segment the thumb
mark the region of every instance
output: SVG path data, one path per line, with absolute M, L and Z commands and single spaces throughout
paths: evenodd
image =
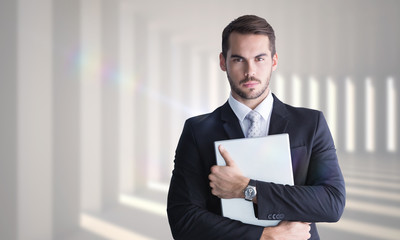
M 234 160 L 231 157 L 228 151 L 221 145 L 220 144 L 218 148 L 221 155 L 224 159 L 226 163 L 226 166 L 234 166 L 235 164 Z

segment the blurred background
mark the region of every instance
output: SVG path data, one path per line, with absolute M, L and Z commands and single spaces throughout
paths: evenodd
M 241 1 L 233 0 L 171 1 L 150 0 L 0 0 L 0 240 L 26 240 L 69 239 L 84 240 L 122 239 L 172 239 L 166 215 L 166 196 L 173 166 L 174 152 L 186 118 L 211 111 L 225 102 L 229 94 L 229 85 L 218 63 L 223 27 L 242 14 L 254 14 L 267 18 L 277 35 L 278 69 L 271 78 L 271 90 L 282 100 L 293 105 L 318 109 L 324 112 L 335 140 L 340 163 L 346 180 L 348 196 L 344 215 L 338 223 L 320 223 L 319 228 L 321 239 L 400 239 L 400 130 L 399 126 L 400 50 L 400 2 L 395 0 L 281 1 L 257 0 Z

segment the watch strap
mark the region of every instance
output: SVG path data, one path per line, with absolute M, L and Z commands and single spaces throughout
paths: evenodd
M 248 186 L 252 186 L 256 187 L 256 180 L 250 179 L 249 184 L 248 182 Z

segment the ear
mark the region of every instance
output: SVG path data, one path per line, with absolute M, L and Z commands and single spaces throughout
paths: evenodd
M 272 59 L 272 71 L 275 71 L 277 67 L 278 57 L 277 53 L 276 52 Z
M 220 62 L 220 67 L 222 71 L 226 71 L 227 70 L 226 66 L 226 62 L 225 58 L 222 53 L 222 51 L 219 56 Z

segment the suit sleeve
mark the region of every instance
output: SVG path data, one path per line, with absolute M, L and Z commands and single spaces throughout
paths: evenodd
M 249 225 L 223 217 L 210 211 L 208 207 L 210 195 L 209 183 L 208 178 L 209 170 L 203 162 L 196 139 L 189 121 L 187 121 L 177 147 L 175 159 L 175 164 L 169 190 L 167 207 L 168 219 L 174 239 L 206 239 L 210 240 L 215 239 L 260 239 L 263 230 L 263 227 Z
M 293 186 L 262 182 L 257 182 L 258 196 L 257 194 L 258 208 L 257 213 L 259 219 L 274 219 L 277 217 L 281 220 L 303 221 L 308 222 L 335 222 L 339 220 L 343 212 L 345 204 L 345 186 L 343 177 L 339 166 L 335 148 L 329 129 L 322 113 L 318 114 L 318 124 L 312 137 L 309 161 L 305 185 L 301 186 Z M 302 162 L 299 164 L 308 164 Z

